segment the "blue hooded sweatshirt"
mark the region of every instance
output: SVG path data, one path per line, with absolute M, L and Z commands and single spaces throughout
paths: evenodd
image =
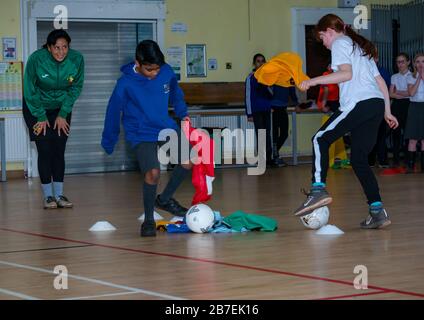
M 245 82 L 245 96 L 246 116 L 251 117 L 253 113 L 267 111 L 271 111 L 271 101 L 272 97 L 271 93 L 268 89 L 268 87 L 258 82 L 254 75 L 253 71 L 247 78 Z
M 173 129 L 178 130 L 177 123 L 169 116 L 168 109 L 169 105 L 173 106 L 177 117 L 181 119 L 187 116 L 187 107 L 184 100 L 184 93 L 178 85 L 176 77 L 171 67 L 167 64 L 162 65 L 158 74 L 154 79 L 150 80 L 146 77 L 136 72 L 135 67 L 135 63 L 130 63 L 121 67 L 122 75 L 118 80 L 108 104 L 102 137 L 101 145 L 108 154 L 112 153 L 119 137 L 121 114 L 126 140 L 134 147 L 141 142 L 157 142 L 159 133 L 163 129 Z

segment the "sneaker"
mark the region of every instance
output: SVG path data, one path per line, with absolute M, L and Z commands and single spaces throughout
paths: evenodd
M 176 216 L 184 217 L 188 210 L 189 209 L 182 206 L 173 198 L 169 199 L 168 202 L 165 203 L 160 200 L 160 195 L 156 196 L 155 206 L 158 208 L 166 211 Z
M 73 207 L 73 203 L 68 200 L 65 196 L 61 195 L 62 196 L 57 197 L 56 201 L 59 208 L 71 208 Z
M 141 225 L 141 229 L 140 231 L 141 237 L 152 237 L 156 236 L 156 223 L 153 221 L 146 221 Z
M 284 158 L 279 158 L 275 159 L 278 166 L 279 167 L 286 167 L 289 165 L 282 159 Z
M 54 197 L 50 196 L 44 199 L 44 209 L 56 209 L 58 206 Z
M 308 214 L 312 211 L 316 209 L 327 205 L 332 202 L 332 197 L 330 197 L 328 193 L 324 187 L 312 187 L 308 194 L 304 189 L 302 191 L 307 197 L 303 204 L 294 212 L 295 216 L 303 216 Z
M 391 222 L 388 215 L 386 211 L 382 206 L 377 206 L 379 207 L 370 207 L 369 211 L 369 215 L 366 220 L 365 220 L 360 223 L 360 227 L 363 229 L 380 229 L 388 226 L 392 223 Z
M 267 162 L 267 168 L 278 168 L 287 166 L 287 164 L 280 158 L 275 158 Z
M 379 163 L 379 168 L 389 168 L 389 166 L 388 162 L 384 161 L 386 162 Z

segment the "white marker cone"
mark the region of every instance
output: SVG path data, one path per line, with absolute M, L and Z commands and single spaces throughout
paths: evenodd
M 154 220 L 157 221 L 161 220 L 165 220 L 160 214 L 155 211 L 154 212 Z M 144 221 L 145 217 L 145 213 L 144 213 L 137 219 L 140 221 Z
M 93 232 L 104 231 L 113 231 L 117 229 L 111 224 L 107 221 L 98 221 L 88 230 Z
M 177 222 L 184 221 L 184 217 L 175 216 L 169 221 L 172 222 Z
M 322 227 L 314 234 L 321 235 L 340 235 L 345 233 L 340 229 L 337 227 L 333 225 L 326 225 Z

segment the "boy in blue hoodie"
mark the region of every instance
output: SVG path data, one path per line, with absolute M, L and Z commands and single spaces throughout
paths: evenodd
M 256 53 L 253 58 L 253 63 L 254 69 L 248 76 L 245 81 L 245 100 L 246 114 L 249 122 L 253 122 L 255 129 L 256 139 L 258 142 L 258 133 L 260 129 L 266 130 L 266 158 L 267 166 L 272 166 L 272 154 L 271 131 L 271 102 L 272 96 L 271 92 L 267 86 L 260 84 L 254 76 L 255 71 L 266 62 L 265 56 L 260 53 Z
M 166 142 L 161 140 L 160 131 L 166 129 L 176 130 L 181 138 L 179 128 L 174 120 L 169 116 L 168 109 L 169 103 L 173 106 L 177 117 L 182 120 L 189 120 L 182 90 L 178 85 L 176 77 L 171 67 L 165 63 L 164 56 L 157 43 L 151 40 L 144 40 L 137 45 L 135 62 L 124 65 L 121 69 L 123 74 L 117 83 L 108 104 L 101 144 L 107 154 L 111 154 L 118 140 L 120 129 L 120 120 L 122 119 L 126 139 L 135 150 L 141 172 L 144 176 L 143 194 L 145 215 L 145 219 L 141 227 L 141 236 L 156 236 L 156 225 L 154 219 L 154 206 L 178 216 L 184 216 L 188 209 L 181 206 L 172 196 L 180 185 L 190 172 L 193 164 L 188 159 L 183 160 L 183 153 L 179 155 L 179 164 L 175 167 L 172 175 L 162 194 L 156 196 L 157 185 L 160 177 L 160 164 L 158 158 L 158 148 Z

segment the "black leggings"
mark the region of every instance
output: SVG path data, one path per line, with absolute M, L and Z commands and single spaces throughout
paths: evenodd
M 344 135 L 349 132 L 351 133 L 351 164 L 355 173 L 359 180 L 370 204 L 374 202 L 381 201 L 378 184 L 375 176 L 368 163 L 368 155 L 375 144 L 377 137 L 379 127 L 383 119 L 385 106 L 383 99 L 374 98 L 359 102 L 352 111 L 336 111 L 330 118 L 319 130 L 312 139 L 313 145 L 313 182 L 320 182 L 325 183 L 329 164 L 329 148 L 331 144 Z
M 375 144 L 368 157 L 369 164 L 372 166 L 375 165 L 376 159 L 378 159 L 379 164 L 383 164 L 387 162 L 387 149 L 386 140 L 388 128 L 386 121 L 382 120 L 379 126 L 376 143 Z
M 270 111 L 262 111 L 260 112 L 255 112 L 252 114 L 254 122 L 256 138 L 257 142 L 258 140 L 258 135 L 259 129 L 265 129 L 266 131 L 266 161 L 270 161 L 272 156 L 271 135 L 271 115 Z M 258 144 L 257 149 L 258 147 L 258 153 L 260 149 Z
M 277 148 L 274 151 L 277 155 L 288 137 L 289 123 L 288 113 L 287 112 L 287 108 L 283 107 L 281 108 L 275 108 L 272 114 L 273 140 L 273 148 Z
M 53 129 L 54 127 L 54 123 L 59 113 L 60 109 L 50 110 L 46 110 L 46 115 L 50 125 L 46 130 L 46 135 L 41 134 L 38 136 L 34 135 L 33 131 L 33 127 L 37 122 L 37 118 L 32 115 L 24 100 L 23 109 L 23 115 L 29 131 L 30 140 L 35 142 L 38 153 L 38 168 L 40 179 L 42 184 L 48 184 L 52 182 L 63 182 L 64 178 L 65 165 L 65 161 L 64 157 L 67 139 L 68 138 L 62 131 L 60 136 L 58 135 L 58 131 Z M 66 119 L 69 125 L 71 124 L 71 114 L 69 114 Z
M 403 142 L 404 138 L 403 138 L 407 120 L 408 112 L 410 101 L 409 99 L 394 99 L 391 108 L 392 113 L 397 119 L 400 125 L 396 129 L 392 129 L 393 152 L 394 160 L 399 162 L 399 155 L 401 150 L 403 146 Z
M 65 163 L 65 159 L 64 157 L 66 145 L 66 139 L 59 137 L 57 139 L 53 139 L 41 140 L 35 141 L 38 153 L 38 168 L 40 179 L 42 184 L 47 184 L 51 183 L 53 178 L 53 182 L 64 182 Z

